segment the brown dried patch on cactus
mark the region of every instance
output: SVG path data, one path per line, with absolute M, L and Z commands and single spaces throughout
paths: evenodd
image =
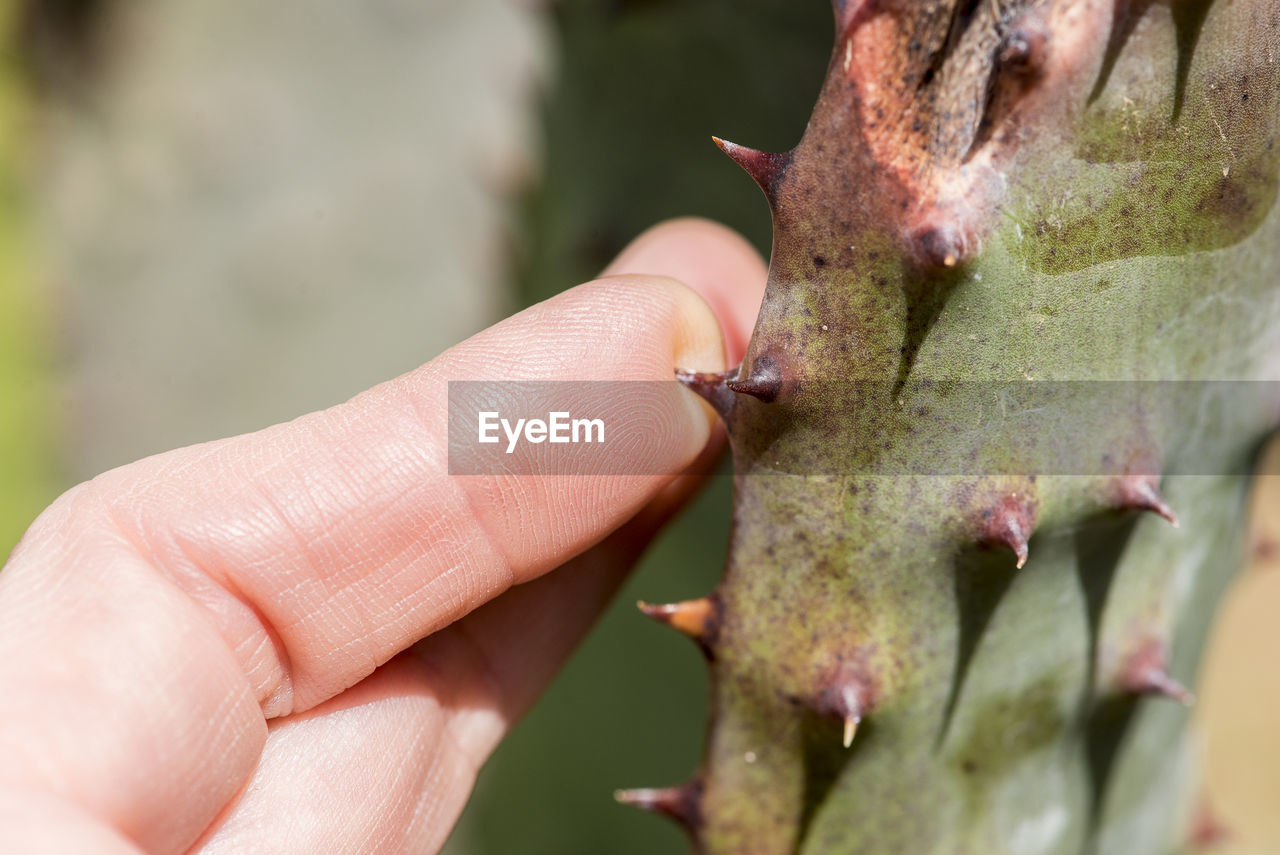
M 837 5 L 838 39 L 828 91 L 817 112 L 851 105 L 853 124 L 873 163 L 897 189 L 890 212 L 926 261 L 950 268 L 963 257 L 963 248 L 979 246 L 992 225 L 1004 183 L 1003 174 L 1032 137 L 1028 130 L 1061 125 L 1078 105 L 1063 96 L 1087 69 L 1105 19 L 1103 3 L 1055 4 L 1030 0 L 996 3 L 952 3 L 926 4 L 869 0 Z

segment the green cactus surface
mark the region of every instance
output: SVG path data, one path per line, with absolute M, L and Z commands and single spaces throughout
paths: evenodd
M 735 503 L 728 569 L 707 599 L 645 610 L 697 640 L 711 665 L 712 717 L 704 759 L 687 785 L 621 792 L 619 799 L 679 819 L 704 855 L 1167 855 L 1190 850 L 1198 781 L 1187 708 L 1201 650 L 1217 601 L 1240 563 L 1244 496 L 1258 444 L 1280 423 L 1280 215 L 1275 204 L 1280 153 L 1280 4 L 1274 0 L 996 0 L 992 2 L 836 1 L 836 44 L 824 87 L 801 143 L 783 155 L 719 143 L 763 188 L 775 221 L 770 281 L 744 365 L 723 375 L 679 374 L 725 417 L 735 458 Z

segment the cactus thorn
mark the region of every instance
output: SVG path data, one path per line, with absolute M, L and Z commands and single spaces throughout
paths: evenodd
M 843 747 L 847 749 L 852 745 L 859 724 L 862 719 L 858 716 L 847 716 L 844 723 L 843 740 Z
M 917 249 L 924 261 L 934 268 L 951 269 L 956 267 L 964 257 L 964 244 L 959 232 L 951 226 L 929 226 L 921 230 L 915 238 Z
M 1027 15 L 1006 33 L 997 50 L 996 58 L 1001 67 L 1007 69 L 1020 76 L 1035 76 L 1043 69 L 1048 38 L 1043 22 L 1038 16 L 1034 17 Z
M 1195 695 L 1164 670 L 1153 670 L 1147 674 L 1138 685 L 1138 691 L 1143 694 L 1157 695 L 1177 702 L 1187 707 L 1195 706 Z
M 655 605 L 642 601 L 638 602 L 638 607 L 645 615 L 674 629 L 698 642 L 705 649 L 709 650 L 718 631 L 721 620 L 721 604 L 718 597 L 713 596 L 671 604 Z
M 675 374 L 676 380 L 702 398 L 720 415 L 722 419 L 727 419 L 735 401 L 735 397 L 726 385 L 728 378 L 737 374 L 737 368 L 726 372 L 692 372 L 677 368 Z
M 1013 552 L 1016 560 L 1016 568 L 1020 570 L 1026 565 L 1029 555 L 1029 539 L 1034 523 L 1034 509 L 1031 504 L 1014 492 L 1006 497 L 993 509 L 984 512 L 982 520 L 983 533 L 982 540 L 989 544 L 1005 546 Z
M 881 10 L 879 0 L 832 0 L 831 4 L 835 15 L 836 31 L 838 36 L 850 30 L 858 21 L 867 19 Z
M 843 723 L 842 744 L 847 749 L 852 745 L 859 726 L 870 705 L 870 687 L 864 674 L 845 666 L 819 691 L 812 707 L 818 714 L 839 719 Z
M 1016 559 L 1016 569 L 1022 570 L 1029 557 L 1029 551 L 1027 541 L 1023 534 L 1019 531 L 1017 540 L 1013 541 L 1009 544 L 1015 553 Z
M 718 147 L 748 173 L 765 194 L 772 206 L 776 198 L 775 185 L 791 162 L 791 153 L 770 153 L 749 148 L 712 136 L 713 140 Z
M 1154 476 L 1129 475 L 1121 477 L 1118 486 L 1118 506 L 1125 509 L 1140 510 L 1153 512 L 1164 518 L 1175 528 L 1180 527 L 1177 516 L 1162 498 L 1157 488 L 1158 479 Z
M 758 399 L 765 403 L 771 403 L 778 397 L 782 387 L 782 377 L 777 361 L 766 355 L 755 359 L 749 375 L 745 378 L 732 379 L 726 383 L 727 387 L 736 393 L 749 395 Z
M 1220 848 L 1231 841 L 1233 833 L 1207 801 L 1202 801 L 1194 815 L 1188 835 L 1192 851 L 1203 852 Z
M 1192 707 L 1195 703 L 1195 696 L 1169 673 L 1167 661 L 1167 647 L 1162 643 L 1154 641 L 1146 643 L 1132 656 L 1122 675 L 1122 686 L 1128 691 L 1141 695 L 1159 696 L 1173 700 L 1187 707 Z
M 697 780 L 681 785 L 666 788 L 617 790 L 613 796 L 618 803 L 665 816 L 677 822 L 693 835 L 701 823 L 701 813 L 700 806 L 702 786 Z

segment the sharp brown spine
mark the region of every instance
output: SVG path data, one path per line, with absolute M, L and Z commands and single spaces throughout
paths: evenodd
M 1002 499 L 995 507 L 983 512 L 981 523 L 983 543 L 1005 546 L 1014 553 L 1017 569 L 1023 569 L 1029 557 L 1029 540 L 1034 528 L 1036 515 L 1036 508 L 1023 494 L 1014 492 Z
M 678 631 L 697 642 L 709 656 L 711 652 L 722 620 L 722 603 L 716 595 L 672 604 L 655 605 L 640 601 L 637 606 L 645 615 Z
M 666 788 L 619 790 L 613 795 L 618 803 L 665 816 L 680 824 L 691 836 L 696 836 L 701 823 L 701 809 L 702 783 L 696 779 L 682 785 Z
M 999 67 L 1019 77 L 1026 78 L 1035 78 L 1043 72 L 1048 48 L 1048 36 L 1042 18 L 1032 12 L 1022 16 L 1007 30 L 1000 43 L 996 57 Z
M 1145 642 L 1130 658 L 1121 673 L 1121 686 L 1126 691 L 1141 695 L 1165 697 L 1188 707 L 1194 706 L 1195 696 L 1169 673 L 1167 644 L 1157 641 Z
M 1175 528 L 1179 528 L 1179 522 L 1175 513 L 1163 499 L 1158 490 L 1158 478 L 1154 476 L 1140 475 L 1126 475 L 1119 478 L 1116 487 L 1116 503 L 1118 508 L 1153 512 L 1164 518 Z
M 736 398 L 727 385 L 728 378 L 737 376 L 738 368 L 725 372 L 693 372 L 676 368 L 675 375 L 677 381 L 707 401 L 722 418 L 727 420 L 732 411 Z
M 764 193 L 769 201 L 771 208 L 775 206 L 777 195 L 777 185 L 791 163 L 792 157 L 791 153 L 774 153 L 761 151 L 736 144 L 713 136 L 715 144 L 749 174 Z
M 777 399 L 782 389 L 782 374 L 776 360 L 767 355 L 758 357 L 753 363 L 748 377 L 731 380 L 726 383 L 727 387 L 735 393 L 748 395 L 766 403 L 771 403 Z

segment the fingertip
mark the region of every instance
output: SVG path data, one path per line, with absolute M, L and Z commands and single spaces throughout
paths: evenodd
M 735 366 L 744 355 L 764 291 L 768 268 L 753 246 L 733 230 L 707 219 L 688 217 L 660 223 L 640 235 L 606 269 L 604 275 L 641 274 L 674 278 L 686 284 L 709 305 L 723 332 L 726 361 Z
M 579 371 L 597 370 L 619 353 L 627 353 L 625 375 L 615 370 L 614 377 L 649 380 L 673 380 L 675 368 L 712 372 L 725 369 L 727 346 L 720 321 L 706 298 L 687 283 L 667 275 L 643 274 L 614 274 L 563 293 L 554 309 L 557 314 L 581 314 L 588 306 L 592 315 L 606 321 L 600 325 L 601 342 L 591 349 L 592 364 L 579 366 Z M 667 427 L 686 440 L 685 452 L 694 456 L 706 445 L 719 418 L 706 402 L 687 389 L 677 387 L 680 402 L 688 420 L 682 428 L 672 424 Z

